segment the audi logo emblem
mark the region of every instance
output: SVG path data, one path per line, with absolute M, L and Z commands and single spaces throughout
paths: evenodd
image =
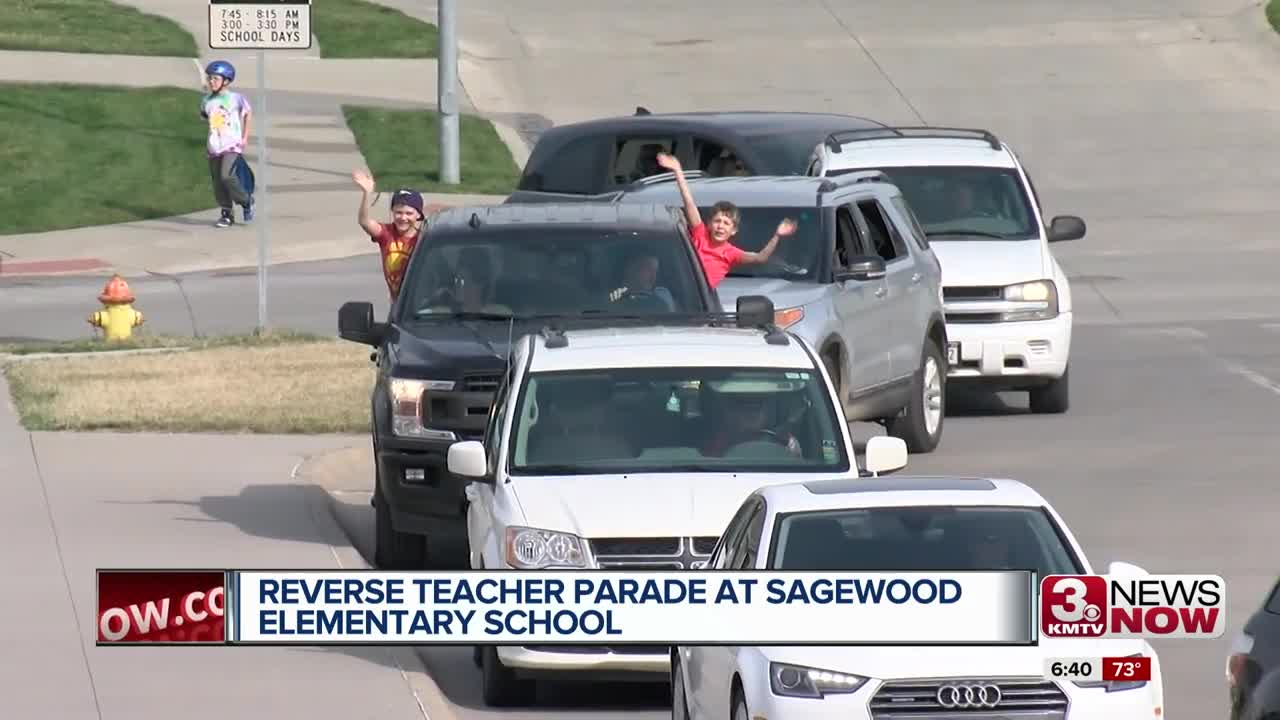
M 963 709 L 994 708 L 1001 702 L 1002 694 L 998 686 L 990 684 L 962 684 L 960 685 L 944 685 L 937 691 L 936 698 L 938 702 L 943 708 L 952 709 Z

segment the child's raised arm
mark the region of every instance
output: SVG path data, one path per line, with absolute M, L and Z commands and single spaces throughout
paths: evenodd
M 370 218 L 370 196 L 374 189 L 374 181 L 368 173 L 357 170 L 353 172 L 353 179 L 362 191 L 361 201 L 358 212 L 358 222 L 360 226 L 371 238 L 375 238 L 382 233 L 383 225 Z
M 738 260 L 738 264 L 762 264 L 768 261 L 774 252 L 781 237 L 785 237 L 794 234 L 797 226 L 794 220 L 784 219 L 779 225 L 775 233 L 761 250 L 754 252 L 743 251 Z
M 682 167 L 678 159 L 672 155 L 665 153 L 659 153 L 656 159 L 660 166 L 670 171 L 674 174 L 684 205 L 684 209 L 689 226 L 694 227 L 702 223 L 699 210 L 694 200 L 690 189 L 683 174 Z

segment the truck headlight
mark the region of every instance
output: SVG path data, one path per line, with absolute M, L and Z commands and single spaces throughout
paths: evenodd
M 787 697 L 806 698 L 821 698 L 829 694 L 842 694 L 854 692 L 866 682 L 866 678 L 850 674 L 788 664 L 771 662 L 769 668 L 771 690 L 775 695 Z
M 1058 296 L 1055 284 L 1050 280 L 1038 280 L 1004 287 L 1003 297 L 1005 301 L 1025 304 L 1025 308 L 1010 311 L 1002 314 L 1001 320 L 1007 322 L 1045 320 L 1055 318 L 1059 314 L 1058 303 Z
M 430 416 L 423 398 L 428 391 L 451 391 L 456 383 L 452 381 L 389 378 L 388 391 L 391 408 L 392 432 L 399 437 L 426 438 L 452 440 L 457 438 L 453 432 L 428 429 Z
M 507 565 L 515 569 L 528 570 L 554 568 L 590 568 L 589 557 L 585 541 L 576 535 L 555 531 L 521 527 L 509 527 L 506 532 L 505 552 Z

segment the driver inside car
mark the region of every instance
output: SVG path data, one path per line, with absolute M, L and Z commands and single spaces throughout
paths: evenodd
M 659 260 L 655 255 L 642 251 L 630 255 L 624 262 L 622 275 L 621 286 L 611 291 L 609 295 L 609 303 L 616 303 L 625 299 L 654 297 L 660 300 L 671 311 L 675 311 L 675 301 L 668 289 L 657 285 L 660 266 Z
M 472 247 L 461 250 L 450 283 L 436 292 L 430 300 L 430 312 L 473 312 L 509 315 L 513 312 L 509 307 L 492 302 L 494 273 L 489 253 L 483 248 Z
M 716 403 L 720 424 L 712 433 L 702 449 L 702 454 L 711 457 L 721 457 L 734 447 L 747 442 L 773 442 L 784 448 L 789 455 L 799 457 L 803 454 L 798 441 L 791 433 L 771 429 L 769 421 L 769 402 L 766 394 L 741 392 L 717 393 Z

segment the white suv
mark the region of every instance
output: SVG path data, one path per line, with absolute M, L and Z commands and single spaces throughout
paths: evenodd
M 1069 359 L 1072 330 L 1072 302 L 1068 278 L 1050 250 L 1049 243 L 1078 239 L 1086 234 L 1086 223 L 1077 216 L 1056 216 L 1047 225 L 1033 182 L 1012 149 L 987 130 L 923 127 L 902 127 L 837 133 L 815 149 L 808 174 L 830 176 L 873 169 L 883 171 L 903 192 L 942 266 L 950 380 L 996 391 L 1028 390 L 1033 413 L 1063 413 L 1069 409 Z
M 483 443 L 465 440 L 449 447 L 449 472 L 469 479 L 467 521 L 472 569 L 702 568 L 738 504 L 759 486 L 807 479 L 860 476 L 852 442 L 819 354 L 799 337 L 776 328 L 754 329 L 773 321 L 774 308 L 766 298 L 740 298 L 736 322 L 749 327 L 721 327 L 652 317 L 631 328 L 615 317 L 610 328 L 549 331 L 524 337 L 514 344 L 508 374 L 496 394 Z M 536 676 L 568 672 L 584 679 L 663 681 L 669 671 L 669 647 L 571 647 L 544 645 L 476 648 L 485 702 L 496 707 L 531 703 Z M 868 468 L 881 473 L 906 464 L 907 446 L 897 438 L 879 437 L 866 448 Z
M 1165 713 L 1160 660 L 1147 640 L 1040 638 L 1037 646 L 680 646 L 673 650 L 672 678 L 673 720 L 892 720 L 960 718 L 1050 720 L 1109 720 L 1162 717 Z M 713 554 L 710 569 L 776 571 L 917 572 L 1035 570 L 1038 576 L 1097 572 L 1061 517 L 1041 495 L 1018 481 L 980 478 L 897 476 L 883 479 L 813 481 L 763 487 L 743 502 Z M 1045 677 L 1046 659 L 1058 657 L 1124 657 L 1139 655 L 1152 658 L 1151 680 L 1106 682 L 1052 680 Z M 1146 571 L 1128 563 L 1113 562 L 1107 574 L 1141 576 Z

